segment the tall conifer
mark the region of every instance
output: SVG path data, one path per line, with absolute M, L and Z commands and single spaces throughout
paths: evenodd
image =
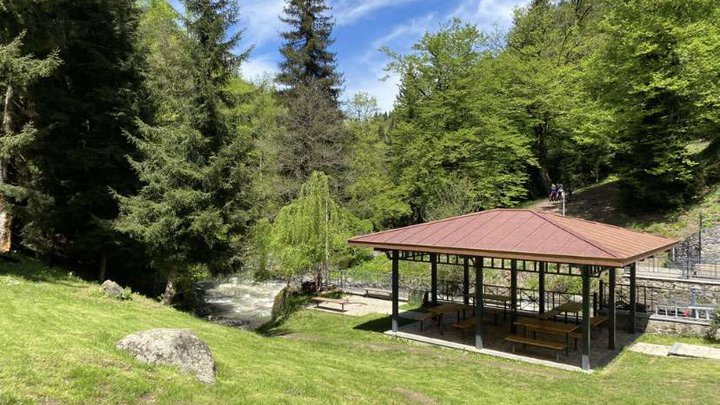
M 171 304 L 179 286 L 182 291 L 197 276 L 237 269 L 246 225 L 249 220 L 251 141 L 236 130 L 238 124 L 230 112 L 235 103 L 227 92 L 230 82 L 246 54 L 237 55 L 233 53 L 241 37 L 239 33 L 233 34 L 229 32 L 237 20 L 237 11 L 230 1 L 223 0 L 186 0 L 185 31 L 168 28 L 154 35 L 172 35 L 176 49 L 157 47 L 151 57 L 160 67 L 172 59 L 188 72 L 181 87 L 191 90 L 186 93 L 179 93 L 168 99 L 166 95 L 157 95 L 153 98 L 173 106 L 187 105 L 173 116 L 157 116 L 159 125 L 140 124 L 141 136 L 132 138 L 140 151 L 140 159 L 130 160 L 143 185 L 139 193 L 133 196 L 118 195 L 122 213 L 116 223 L 117 229 L 129 234 L 148 246 L 154 259 L 154 265 L 167 279 L 163 302 Z M 154 77 L 153 87 L 157 92 L 169 88 L 177 77 L 173 69 Z M 156 12 L 161 23 L 168 20 L 168 12 L 160 7 Z
M 323 0 L 289 0 L 284 10 L 285 16 L 280 19 L 291 28 L 287 31 L 280 33 L 285 42 L 280 50 L 284 58 L 280 65 L 281 71 L 276 80 L 290 91 L 302 85 L 307 86 L 315 84 L 323 91 L 328 93 L 334 101 L 337 101 L 342 86 L 342 75 L 337 72 L 336 54 L 328 49 L 334 41 L 331 36 L 334 23 L 332 19 L 328 14 L 330 9 Z

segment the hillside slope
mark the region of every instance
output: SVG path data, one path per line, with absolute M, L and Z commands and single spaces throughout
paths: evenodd
M 98 285 L 85 283 L 70 275 L 47 269 L 33 261 L 20 257 L 18 263 L 0 262 L 0 403 L 165 403 L 169 404 L 212 403 L 478 403 L 581 403 L 592 397 L 608 403 L 720 403 L 720 362 L 650 357 L 625 351 L 607 368 L 591 375 L 562 371 L 484 356 L 418 345 L 388 338 L 379 332 L 389 327 L 387 318 L 376 316 L 355 318 L 307 310 L 299 313 L 273 338 L 209 323 L 137 296 L 130 301 L 117 301 L 102 297 Z M 146 366 L 115 349 L 116 342 L 128 333 L 156 327 L 190 328 L 209 344 L 218 363 L 218 383 L 208 387 L 171 368 Z
M 621 209 L 620 186 L 617 182 L 608 182 L 577 191 L 566 205 L 566 215 L 642 230 L 665 236 L 683 239 L 699 229 L 699 215 L 702 214 L 705 226 L 720 223 L 720 185 L 712 186 L 701 200 L 693 204 L 673 211 L 632 216 L 626 213 Z M 546 199 L 541 199 L 528 204 L 528 208 L 544 211 L 548 211 L 560 214 L 562 205 L 558 202 L 550 202 Z

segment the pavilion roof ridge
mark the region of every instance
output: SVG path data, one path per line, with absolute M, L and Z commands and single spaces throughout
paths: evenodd
M 589 238 L 555 221 L 551 216 L 560 216 L 556 214 L 542 213 L 534 210 L 528 209 L 526 210 L 541 218 L 547 222 L 580 239 L 615 258 L 621 258 L 622 256 L 613 250 L 608 248 L 600 243 Z M 594 224 L 599 224 L 599 223 L 592 221 L 571 217 L 570 218 L 574 220 L 582 220 L 582 221 Z M 565 219 L 569 217 L 561 217 Z
M 396 231 L 416 228 L 434 224 L 456 220 L 460 218 L 464 218 L 474 216 L 478 216 L 482 214 L 492 212 L 500 209 L 492 209 L 494 210 L 481 211 L 469 213 L 457 216 L 434 220 L 432 221 L 414 224 L 405 226 L 401 228 L 389 229 L 384 230 L 370 233 L 375 235 L 391 233 Z M 368 235 L 360 235 L 349 239 L 351 240 L 360 237 Z

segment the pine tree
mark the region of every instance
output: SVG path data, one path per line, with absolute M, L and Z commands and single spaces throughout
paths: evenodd
M 186 78 L 179 87 L 191 91 L 156 95 L 152 99 L 171 106 L 187 105 L 174 115 L 168 114 L 170 110 L 159 108 L 158 125 L 139 124 L 142 136 L 132 137 L 140 152 L 140 157 L 130 160 L 143 186 L 138 194 L 129 196 L 117 195 L 122 213 L 115 223 L 117 229 L 130 235 L 149 247 L 155 268 L 167 278 L 163 302 L 170 305 L 178 290 L 186 290 L 190 282 L 200 276 L 238 269 L 244 235 L 249 219 L 251 184 L 250 173 L 251 141 L 244 132 L 238 132 L 235 117 L 231 112 L 235 102 L 228 88 L 246 54 L 234 55 L 233 51 L 240 39 L 240 34 L 227 35 L 237 20 L 235 8 L 228 1 L 187 0 L 186 5 L 185 31 L 172 29 L 168 22 L 170 17 L 166 8 L 155 10 L 158 26 L 164 26 L 164 30 L 148 31 L 159 39 L 168 34 L 174 47 L 154 47 L 150 57 L 158 70 L 150 72 L 151 93 L 169 88 L 177 78 L 176 69 L 164 69 L 165 62 L 173 60 L 186 69 Z
M 336 183 L 332 185 L 335 190 L 344 188 L 343 182 L 348 162 L 349 134 L 343 125 L 343 117 L 338 104 L 338 99 L 342 78 L 336 69 L 335 54 L 327 50 L 333 41 L 331 37 L 333 23 L 324 0 L 289 0 L 282 21 L 290 26 L 290 30 L 281 34 L 285 41 L 280 51 L 284 57 L 277 80 L 282 86 L 283 100 L 288 110 L 284 124 L 287 131 L 278 138 L 278 149 L 281 174 L 294 186 L 288 193 L 292 198 L 298 187 L 316 171 L 327 173 Z
M 0 89 L 4 89 L 3 108 L 0 130 L 0 253 L 6 253 L 10 251 L 12 240 L 11 236 L 12 222 L 11 208 L 12 200 L 23 200 L 31 191 L 18 183 L 19 174 L 26 171 L 25 163 L 22 158 L 23 153 L 35 139 L 36 130 L 32 122 L 23 119 L 24 111 L 23 101 L 29 86 L 38 80 L 50 76 L 59 63 L 59 59 L 56 52 L 51 53 L 47 58 L 39 59 L 22 52 L 24 32 L 5 46 L 0 43 Z M 11 179 L 10 172 L 14 174 Z
M 28 171 L 22 181 L 26 187 L 38 191 L 16 211 L 17 233 L 22 245 L 52 260 L 71 265 L 82 274 L 92 269 L 102 273 L 106 262 L 114 263 L 118 275 L 124 266 L 133 267 L 131 257 L 137 257 L 138 250 L 123 250 L 127 239 L 112 229 L 110 222 L 117 214 L 117 205 L 112 196 L 110 188 L 130 193 L 138 184 L 125 157 L 135 151 L 123 132 L 134 130 L 134 117 L 143 115 L 140 100 L 140 68 L 142 60 L 135 47 L 135 36 L 139 11 L 134 0 L 50 0 L 41 1 L 3 2 L 6 7 L 2 13 L 3 29 L 28 29 L 24 41 L 24 50 L 35 55 L 47 55 L 56 50 L 63 62 L 50 76 L 29 86 L 25 99 L 29 115 L 37 129 L 36 138 L 23 154 Z
M 327 15 L 330 9 L 323 0 L 289 0 L 284 10 L 285 16 L 280 19 L 292 28 L 288 31 L 284 31 L 281 35 L 285 42 L 280 51 L 285 60 L 280 64 L 281 71 L 276 80 L 290 92 L 301 86 L 316 86 L 331 97 L 333 101 L 337 103 L 343 80 L 341 74 L 337 72 L 336 55 L 328 49 L 334 42 L 331 36 L 334 23 L 331 17 Z

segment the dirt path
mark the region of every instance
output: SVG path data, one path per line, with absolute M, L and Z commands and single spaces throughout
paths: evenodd
M 627 215 L 621 212 L 619 208 L 621 204 L 620 198 L 620 186 L 616 183 L 607 183 L 578 192 L 574 193 L 569 200 L 566 201 L 566 215 L 574 217 L 607 223 L 622 226 L 627 224 L 630 219 Z M 528 208 L 536 210 L 561 214 L 562 206 L 562 202 L 549 202 L 547 198 L 537 201 L 529 205 Z

